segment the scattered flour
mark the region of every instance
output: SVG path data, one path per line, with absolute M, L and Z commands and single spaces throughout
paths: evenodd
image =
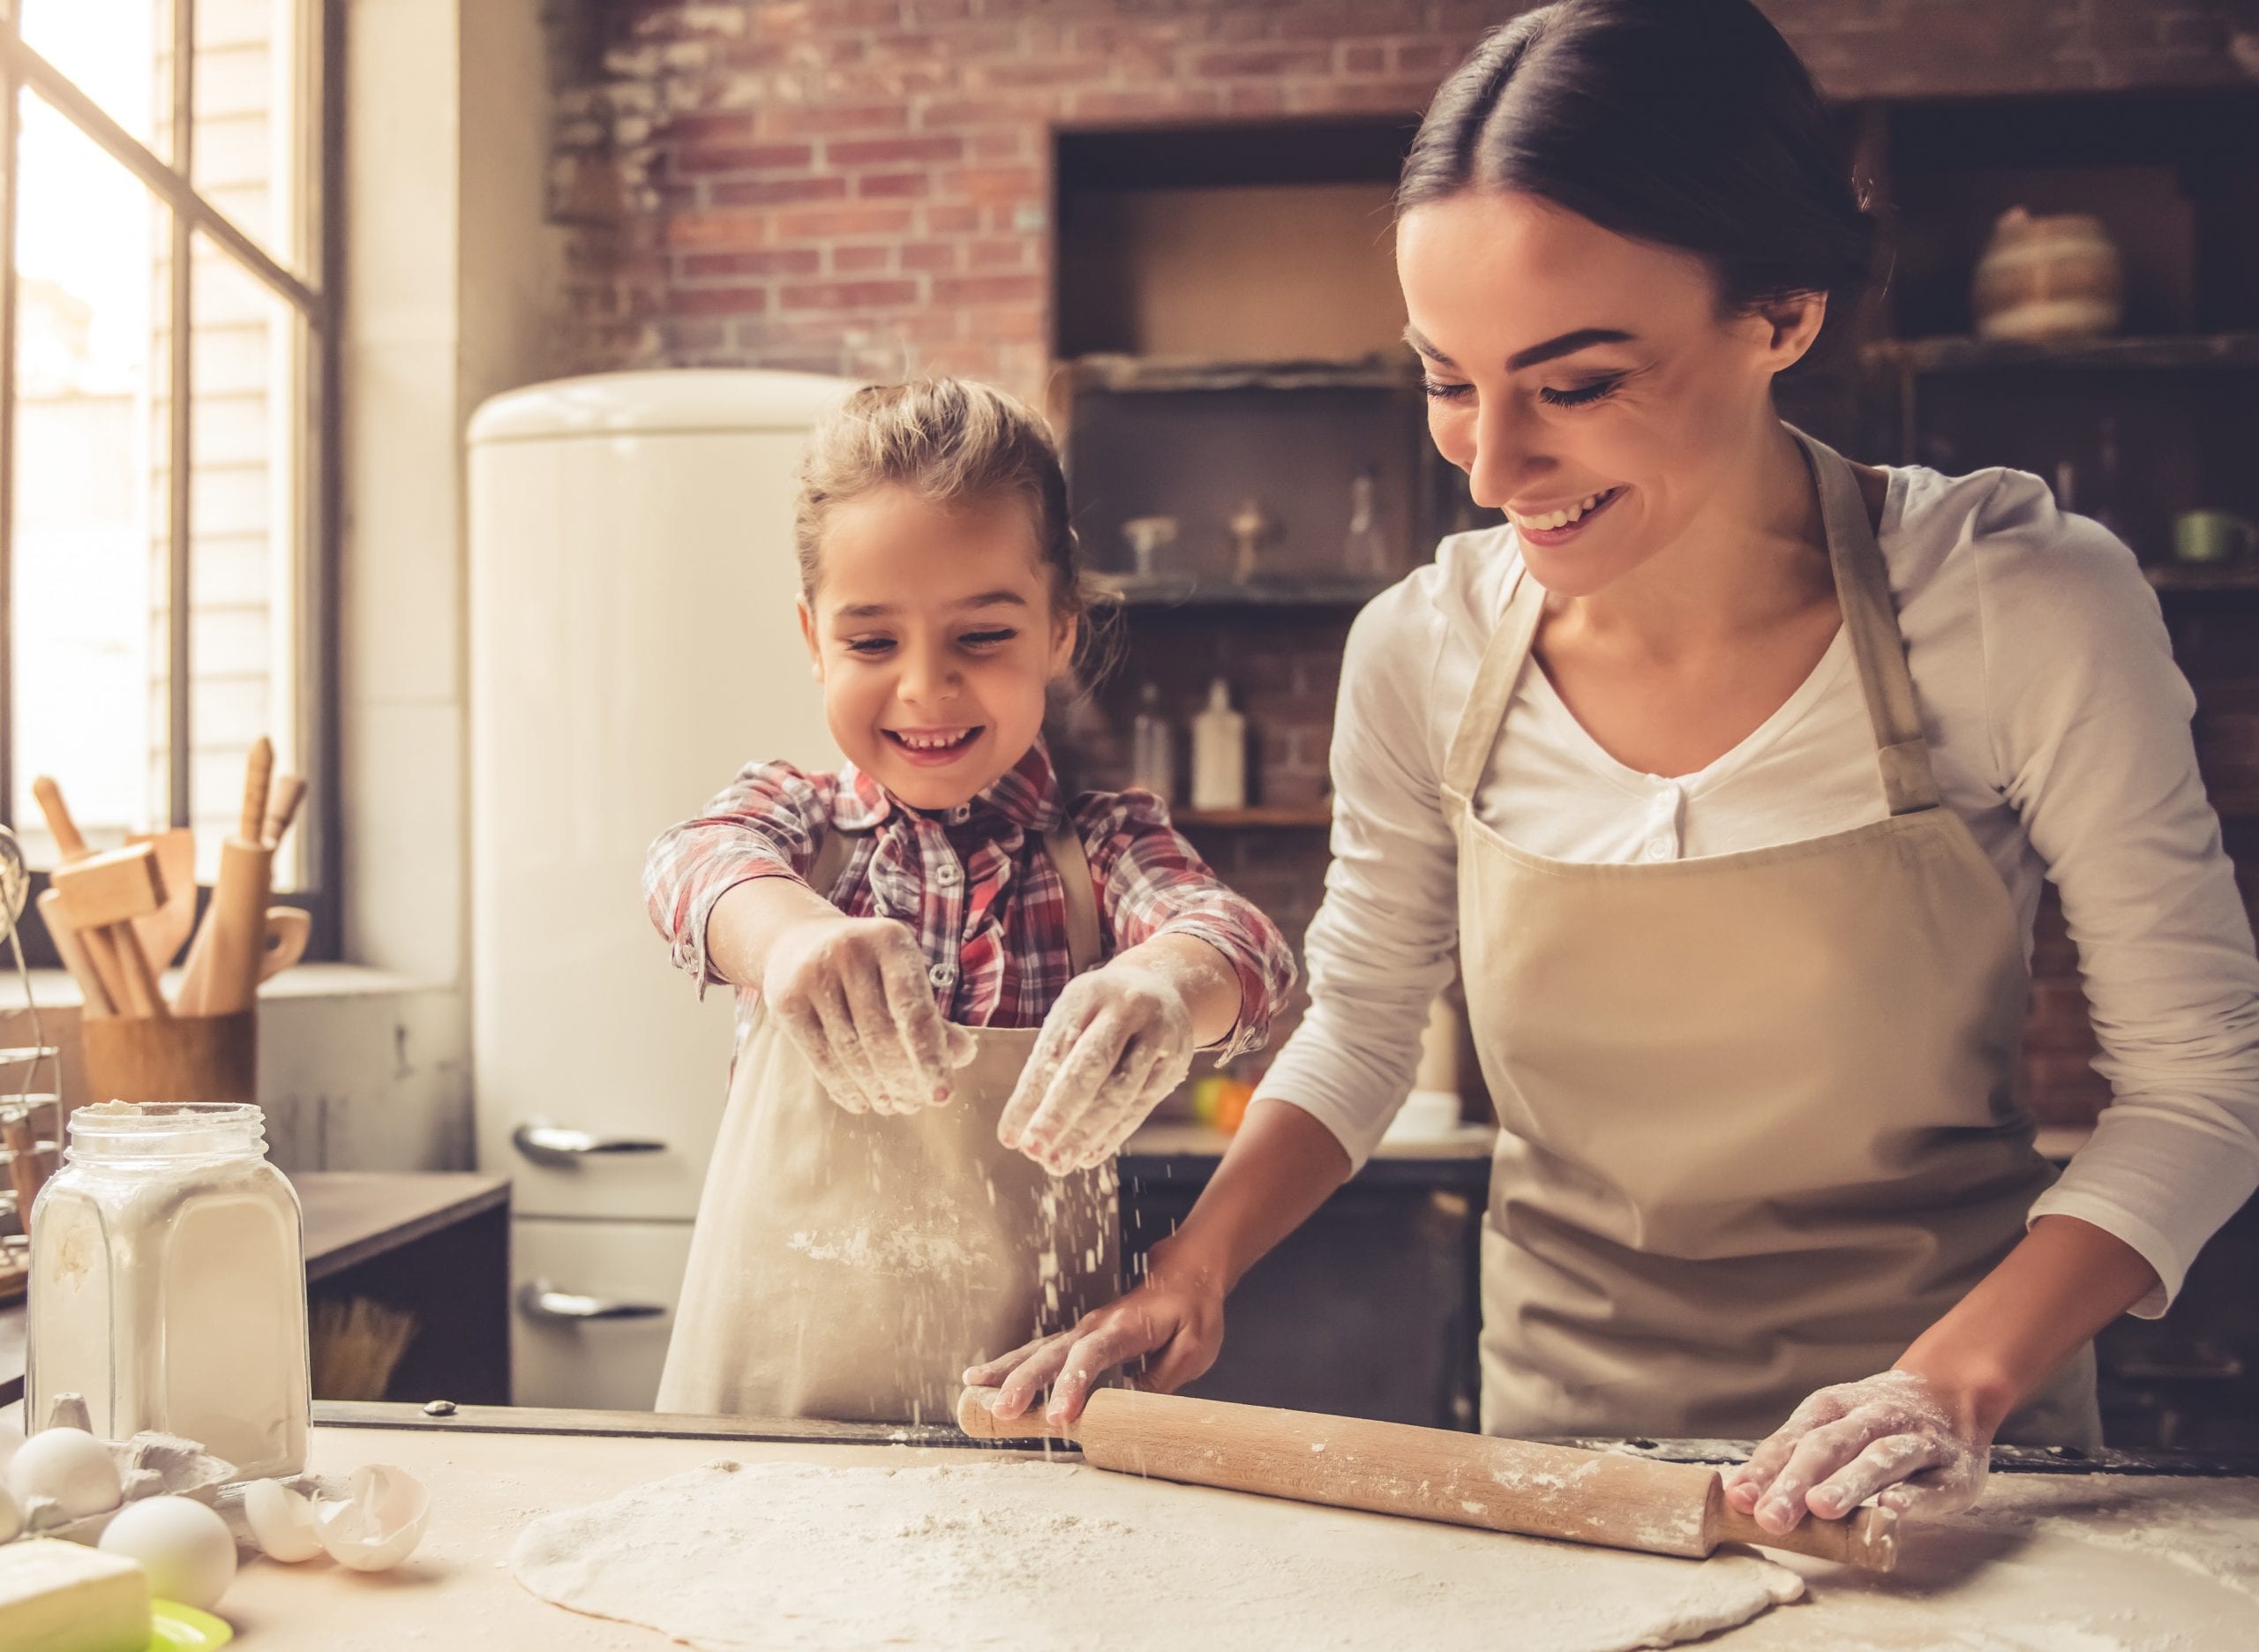
M 647 1626 L 708 1652 L 842 1652 L 890 1644 L 1017 1651 L 1228 1646 L 1240 1652 L 1399 1645 L 1526 1652 L 1619 1652 L 1671 1644 L 1745 1622 L 1802 1590 L 1792 1572 L 1746 1554 L 1692 1563 L 1145 1481 L 1077 1466 L 997 1462 L 892 1469 L 719 1461 L 595 1505 L 545 1516 L 523 1528 L 510 1558 L 515 1578 L 533 1594 L 580 1612 Z

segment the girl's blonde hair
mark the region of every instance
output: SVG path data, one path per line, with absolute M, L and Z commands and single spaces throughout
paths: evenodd
M 1043 417 L 1019 400 L 983 383 L 956 378 L 929 378 L 858 389 L 819 426 L 799 469 L 795 529 L 802 591 L 812 598 L 819 582 L 822 532 L 832 507 L 889 486 L 900 486 L 932 504 L 957 507 L 1017 499 L 1028 513 L 1041 561 L 1049 572 L 1054 614 L 1080 622 L 1075 669 L 1084 680 L 1101 673 L 1114 599 L 1083 570 L 1069 509 L 1066 481 L 1055 443 Z

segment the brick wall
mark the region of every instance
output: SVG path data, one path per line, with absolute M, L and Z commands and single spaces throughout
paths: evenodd
M 1054 127 L 1300 114 L 1415 111 L 1484 29 L 1520 7 L 1478 0 L 573 0 L 553 19 L 559 91 L 552 212 L 573 228 L 563 357 L 583 370 L 653 365 L 760 365 L 885 378 L 918 371 L 973 374 L 1039 397 L 1049 365 L 1050 133 Z M 2259 0 L 1764 0 L 1832 95 L 1845 97 L 2233 84 L 2259 72 Z M 1165 642 L 1178 713 L 1187 715 L 1212 669 L 1232 677 L 1265 745 L 1257 769 L 1271 801 L 1295 801 L 1317 792 L 1344 622 L 1173 620 Z M 2051 908 L 2042 925 L 2029 1066 L 2042 1116 L 2068 1123 L 2090 1116 L 2106 1094 L 2086 1064 L 2093 1048 L 2069 949 Z M 1324 856 L 1318 834 L 1205 834 L 1201 845 L 1298 935 L 1316 900 Z M 2259 779 L 2259 718 L 2208 698 L 2203 735 L 2210 770 Z M 2214 648 L 2221 677 L 2248 676 L 2255 628 L 2233 623 Z M 1100 723 L 1125 728 L 1140 667 L 1135 643 L 1126 670 L 1099 702 Z M 1119 778 L 1118 755 L 1099 735 L 1084 755 L 1093 779 Z

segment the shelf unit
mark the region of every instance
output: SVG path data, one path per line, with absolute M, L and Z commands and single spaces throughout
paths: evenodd
M 1307 830 L 1329 828 L 1333 818 L 1330 803 L 1303 805 L 1257 806 L 1234 809 L 1172 808 L 1171 822 L 1182 828 L 1215 830 Z

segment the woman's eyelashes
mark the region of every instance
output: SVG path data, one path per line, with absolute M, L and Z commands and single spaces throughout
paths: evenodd
M 1590 406 L 1609 397 L 1623 384 L 1621 376 L 1596 380 L 1564 389 L 1541 386 L 1536 394 L 1540 401 L 1550 406 L 1571 409 Z M 1467 383 L 1442 381 L 1422 377 L 1422 387 L 1427 396 L 1438 401 L 1460 402 L 1472 395 L 1475 387 Z

